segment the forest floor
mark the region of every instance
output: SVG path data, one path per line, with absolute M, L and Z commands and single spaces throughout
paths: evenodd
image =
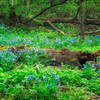
M 100 100 L 100 69 L 96 72 L 95 69 L 94 65 L 89 63 L 85 64 L 83 69 L 79 70 L 76 65 L 76 67 L 69 64 L 64 65 L 62 62 L 60 68 L 56 67 L 51 68 L 51 66 L 47 64 L 49 63 L 47 62 L 51 61 L 55 59 L 49 59 L 45 52 L 39 52 L 37 48 L 44 48 L 48 49 L 53 48 L 56 50 L 60 50 L 63 48 L 67 48 L 70 50 L 79 51 L 83 51 L 94 52 L 100 49 L 100 36 L 86 36 L 84 41 L 78 35 L 77 37 L 70 35 L 63 35 L 57 32 L 53 32 L 52 30 L 48 30 L 48 32 L 43 31 L 41 27 L 39 29 L 30 31 L 26 35 L 26 31 L 21 28 L 19 29 L 13 28 L 9 28 L 4 25 L 1 25 L 0 28 L 0 96 L 1 100 L 4 99 L 13 100 L 17 99 L 18 100 L 22 99 L 27 100 L 27 99 L 44 100 L 44 99 L 49 100 Z M 18 51 L 16 55 L 8 49 L 6 48 L 19 46 L 21 45 L 25 45 L 27 47 L 32 46 L 31 50 L 26 49 Z M 97 64 L 100 65 L 100 57 L 97 57 L 98 61 Z

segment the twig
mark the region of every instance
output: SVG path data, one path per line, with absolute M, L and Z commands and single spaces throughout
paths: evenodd
M 66 33 L 61 30 L 57 28 L 48 20 L 47 21 L 51 26 L 54 30 L 56 30 L 61 33 L 64 34 Z

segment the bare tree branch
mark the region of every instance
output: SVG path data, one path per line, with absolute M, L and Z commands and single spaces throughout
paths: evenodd
M 39 16 L 49 9 L 56 6 L 63 4 L 67 2 L 67 0 L 63 0 L 62 2 L 52 5 L 46 8 L 36 15 L 30 19 L 23 23 L 24 24 L 25 24 L 31 21 Z
M 94 34 L 97 33 L 95 34 L 100 34 L 99 31 L 100 33 L 100 30 L 96 30 L 96 31 L 85 32 L 85 34 Z
M 63 34 L 66 33 L 61 30 L 57 28 L 48 20 L 47 21 L 51 26 L 54 30 L 56 30 L 61 33 Z

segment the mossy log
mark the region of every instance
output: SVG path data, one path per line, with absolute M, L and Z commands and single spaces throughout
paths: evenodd
M 64 64 L 68 64 L 78 66 L 80 70 L 82 67 L 83 69 L 83 65 L 88 61 L 91 61 L 95 63 L 97 62 L 97 56 L 100 56 L 100 50 L 97 51 L 92 53 L 91 52 L 77 51 L 73 51 L 66 48 L 64 48 L 61 50 L 56 50 L 52 48 L 48 49 L 38 49 L 41 50 L 45 50 L 46 53 L 50 58 L 54 58 L 55 59 L 55 63 L 58 65 L 62 63 Z M 16 51 L 21 50 L 27 48 L 25 46 L 21 45 L 23 46 L 12 47 L 8 48 L 11 49 L 12 52 L 16 52 L 14 51 L 18 50 Z M 32 47 L 27 47 L 29 49 L 34 48 Z M 51 62 L 51 65 L 53 65 L 53 62 Z

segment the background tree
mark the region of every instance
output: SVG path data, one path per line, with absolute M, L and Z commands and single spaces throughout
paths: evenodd
M 63 27 L 70 26 L 68 23 L 73 23 L 72 27 L 74 24 L 78 24 L 78 27 L 79 25 L 81 31 L 80 32 L 82 36 L 85 32 L 86 34 L 85 29 L 87 30 L 90 25 L 88 24 L 94 25 L 100 25 L 100 15 L 99 10 L 100 12 L 100 5 L 99 7 L 100 2 L 98 2 L 98 0 L 64 0 L 40 0 L 36 1 L 30 0 L 1 0 L 0 3 L 0 22 L 4 23 L 4 24 L 16 25 L 20 23 L 24 23 L 25 26 L 27 22 L 32 25 L 32 23 L 36 23 L 40 25 L 42 23 L 44 23 L 48 20 L 45 18 L 49 18 L 49 22 L 54 26 L 53 24 L 57 22 L 56 27 L 60 28 L 59 23 L 64 23 L 63 26 Z M 93 27 L 89 29 L 93 29 L 95 27 Z M 44 20 L 39 20 L 42 19 Z M 78 19 L 79 17 L 79 21 Z M 97 30 L 96 32 L 98 32 Z M 51 18 L 53 19 L 50 19 Z M 87 26 L 88 25 L 88 28 Z

